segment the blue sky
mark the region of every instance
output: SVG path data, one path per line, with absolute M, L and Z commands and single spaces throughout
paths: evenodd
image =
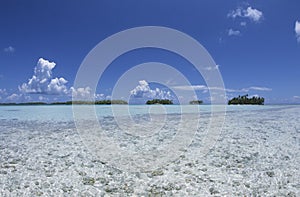
M 79 89 L 72 88 L 77 71 L 83 60 L 90 50 L 107 37 L 120 31 L 139 26 L 163 26 L 179 30 L 193 37 L 206 48 L 215 61 L 223 78 L 228 98 L 242 94 L 257 95 L 265 97 L 267 103 L 300 103 L 300 29 L 300 4 L 299 0 L 283 1 L 263 1 L 259 0 L 251 1 L 220 1 L 215 0 L 205 1 L 192 0 L 188 1 L 171 0 L 159 1 L 122 0 L 116 1 L 53 1 L 0 1 L 0 25 L 1 29 L 0 44 L 0 102 L 12 102 L 70 100 L 72 92 L 78 94 L 89 94 L 90 90 L 86 86 Z M 125 54 L 116 59 L 105 72 L 98 85 L 96 99 L 110 98 L 115 83 L 124 72 L 138 64 L 149 62 L 162 62 L 173 66 L 188 78 L 196 91 L 199 99 L 209 102 L 209 94 L 205 82 L 187 61 L 170 52 L 154 49 L 140 49 Z M 126 94 L 135 96 L 168 98 L 169 91 L 167 87 L 141 81 L 136 81 L 136 87 Z

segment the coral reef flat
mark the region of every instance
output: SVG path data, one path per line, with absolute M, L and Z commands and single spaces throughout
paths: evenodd
M 186 150 L 186 154 L 180 155 L 177 159 L 154 170 L 133 173 L 113 167 L 98 157 L 93 156 L 83 142 L 72 118 L 72 108 L 68 106 L 10 106 L 0 107 L 0 196 L 300 196 L 300 106 L 229 106 L 222 131 L 216 143 L 204 157 L 196 157 L 192 154 L 201 146 L 201 140 L 205 135 L 206 121 L 201 124 L 194 137 L 193 142 Z M 118 135 L 116 124 L 106 112 L 110 106 L 97 106 L 103 116 L 99 115 L 99 122 L 114 136 Z M 178 106 L 165 106 L 174 112 L 168 121 L 176 123 L 179 114 L 175 113 Z M 136 121 L 147 121 L 149 117 L 140 113 L 136 113 Z M 173 132 L 166 126 L 162 135 L 166 137 Z M 209 113 L 209 106 L 202 106 L 204 113 Z M 124 146 L 131 148 L 130 137 Z M 148 106 L 135 106 L 137 111 L 144 107 L 148 110 Z M 187 130 L 190 129 L 189 124 L 185 124 Z M 202 118 L 208 120 L 209 115 Z M 164 143 L 159 138 L 157 142 Z

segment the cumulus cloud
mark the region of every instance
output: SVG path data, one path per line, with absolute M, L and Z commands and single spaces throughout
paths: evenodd
M 235 18 L 238 17 L 242 17 L 242 8 L 237 8 L 236 10 L 232 10 L 231 12 L 227 14 L 227 17 Z
M 18 87 L 20 92 L 23 94 L 39 94 L 52 95 L 69 96 L 69 97 L 73 96 L 74 99 L 79 100 L 84 100 L 99 99 L 97 100 L 107 99 L 108 97 L 101 94 L 93 94 L 90 87 L 86 87 L 74 88 L 75 87 L 68 88 L 67 85 L 68 81 L 62 77 L 54 77 L 52 72 L 56 65 L 56 63 L 40 58 L 37 63 L 35 67 L 33 76 L 29 79 L 27 83 L 24 83 Z M 40 96 L 37 98 L 44 101 L 50 99 L 46 97 Z M 14 95 L 9 98 L 10 100 L 17 99 L 16 95 Z
M 57 78 L 51 79 L 50 83 L 47 86 L 47 88 L 45 92 L 48 94 L 66 94 L 68 91 L 65 85 L 67 83 L 67 79 L 66 81 L 65 79 L 61 77 L 62 78 Z
M 40 95 L 38 98 L 40 101 L 48 101 L 48 98 Z
M 139 80 L 139 85 L 134 88 L 134 89 L 130 91 L 131 96 L 132 96 L 135 98 L 142 98 L 159 99 L 172 99 L 172 96 L 170 91 L 165 91 L 158 88 L 152 89 L 150 87 L 147 81 L 143 80 L 141 80 L 140 82 Z
M 52 74 L 52 70 L 55 68 L 56 64 L 47 60 L 40 58 L 35 68 L 34 67 L 34 72 L 33 76 L 29 79 L 27 83 L 23 83 L 20 87 L 19 85 L 19 89 L 22 93 L 37 94 L 43 94 L 56 95 L 67 94 L 68 90 L 65 84 L 68 82 L 67 80 L 62 77 L 58 78 L 53 78 Z
M 95 94 L 95 99 L 97 100 L 101 100 L 106 99 L 105 95 L 103 94 Z
M 251 7 L 252 6 L 250 6 L 245 9 L 243 8 L 237 8 L 237 9 L 232 11 L 227 15 L 228 17 L 235 18 L 239 17 L 246 18 L 250 19 L 251 21 L 258 22 L 263 18 L 263 14 L 262 11 L 259 10 Z
M 6 48 L 4 48 L 4 52 L 10 53 L 14 53 L 15 52 L 15 48 L 11 46 L 10 46 Z
M 74 89 L 76 88 L 72 87 L 70 89 L 71 96 L 72 95 L 75 100 L 110 100 L 111 98 L 111 96 L 100 93 L 93 94 L 92 91 L 93 90 L 89 87 L 81 88 Z
M 260 11 L 251 7 L 248 7 L 246 11 L 244 12 L 244 16 L 249 18 L 250 19 L 251 19 L 256 22 L 260 21 L 262 19 L 263 13 Z
M 94 96 L 95 100 L 111 100 L 111 96 L 110 95 L 106 95 L 101 93 L 99 94 L 95 94 Z
M 76 100 L 80 99 L 78 100 L 88 100 L 94 98 L 92 97 L 91 88 L 89 87 L 83 88 L 79 88 L 75 89 L 74 87 L 71 87 L 70 90 L 72 94 L 73 98 L 77 99 Z
M 242 33 L 238 30 L 234 30 L 230 28 L 228 31 L 228 35 L 231 36 L 238 36 Z
M 7 100 L 12 101 L 18 100 L 22 95 L 21 95 L 14 93 L 12 94 L 6 98 Z
M 295 24 L 295 31 L 297 40 L 300 44 L 300 22 L 298 21 L 296 21 Z
M 32 100 L 32 99 L 29 95 L 21 94 L 13 93 L 11 94 L 5 98 L 3 99 L 7 102 L 27 102 Z

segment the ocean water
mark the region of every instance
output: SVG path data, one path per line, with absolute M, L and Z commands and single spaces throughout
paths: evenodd
M 193 106 L 173 106 L 115 105 L 113 106 L 99 106 L 86 110 L 84 106 L 76 106 L 77 114 L 71 106 L 0 106 L 0 196 L 163 196 L 300 196 L 300 105 L 230 106 L 213 107 L 209 105 Z M 213 125 L 211 110 L 215 109 L 216 121 Z M 209 141 L 204 140 L 213 133 Z M 226 115 L 222 110 L 226 107 Z M 97 124 L 91 120 L 96 118 Z M 114 142 L 119 146 L 111 146 Z

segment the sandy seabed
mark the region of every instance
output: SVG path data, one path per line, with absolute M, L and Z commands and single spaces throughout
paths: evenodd
M 84 145 L 73 121 L 42 121 L 10 119 L 1 118 L 0 123 L 0 196 L 115 196 L 300 196 L 300 106 L 286 106 L 275 109 L 232 112 L 227 113 L 222 133 L 215 145 L 205 157 L 199 157 L 189 156 L 188 152 L 197 149 L 197 141 L 201 142 L 201 136 L 205 134 L 200 129 L 194 140 L 186 155 L 182 155 L 177 159 L 155 170 L 134 173 L 119 170 L 91 154 Z

